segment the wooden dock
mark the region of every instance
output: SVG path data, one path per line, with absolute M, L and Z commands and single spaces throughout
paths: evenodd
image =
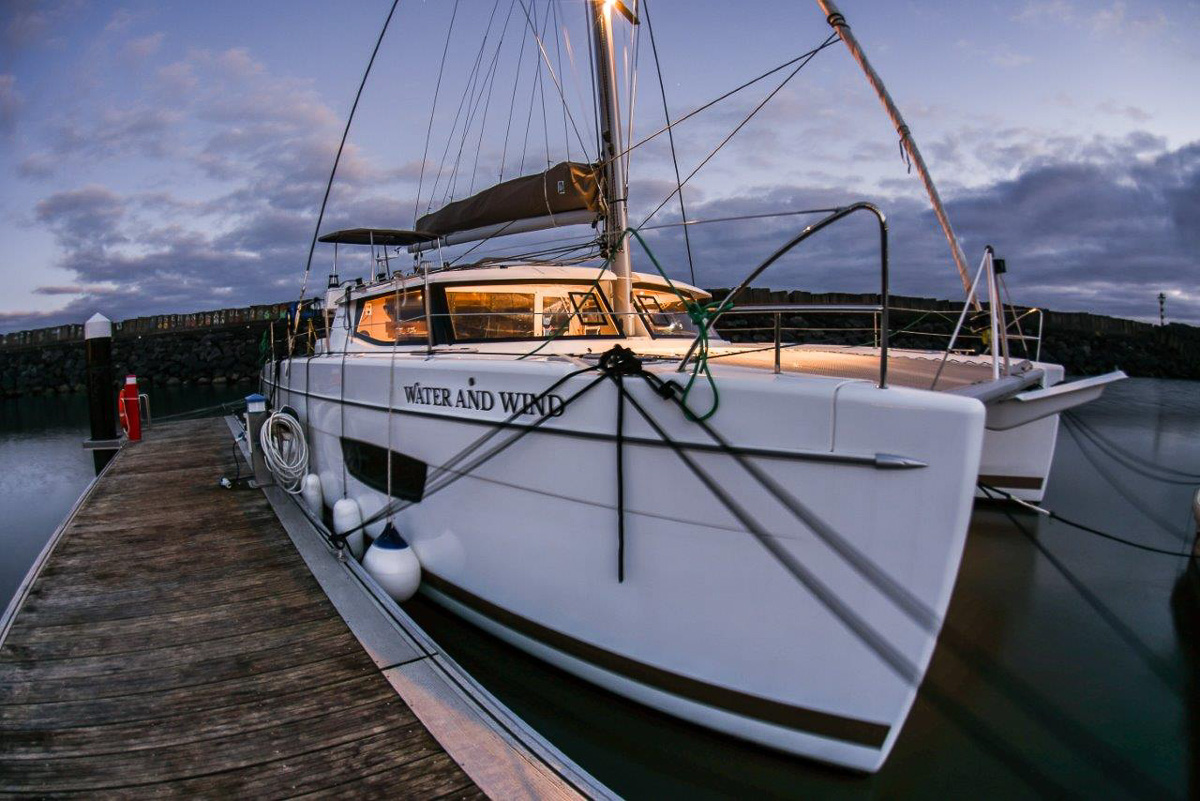
M 19 607 L 0 626 L 0 795 L 78 793 L 114 795 L 249 795 L 260 797 L 320 795 L 473 798 L 486 795 L 472 777 L 488 776 L 488 765 L 460 766 L 398 694 L 397 677 L 406 659 L 390 665 L 366 650 L 328 598 L 261 491 L 222 489 L 217 479 L 236 473 L 235 452 L 227 423 L 213 419 L 156 427 L 145 441 L 124 447 L 52 541 L 18 598 Z M 544 794 L 537 782 L 522 781 L 526 798 Z M 434 719 L 446 719 L 446 711 L 423 695 Z M 576 795 L 551 785 L 557 797 Z M 463 731 L 461 714 L 450 722 Z

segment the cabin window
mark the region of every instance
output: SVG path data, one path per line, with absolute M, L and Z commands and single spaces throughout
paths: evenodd
M 576 291 L 571 285 L 553 284 L 516 284 L 512 285 L 447 287 L 445 295 L 454 341 L 507 340 L 607 336 L 616 336 L 618 332 L 602 294 L 595 288 L 581 283 Z
M 343 438 L 341 442 L 346 468 L 350 475 L 369 487 L 386 494 L 388 490 L 388 449 L 356 440 Z M 424 494 L 427 474 L 427 463 L 391 450 L 391 497 L 416 502 L 422 500 Z
M 595 336 L 614 336 L 618 334 L 616 327 L 607 313 L 596 289 L 593 288 L 585 292 L 571 292 L 570 296 L 576 315 L 573 323 L 578 326 L 578 335 Z
M 675 293 L 663 291 L 639 291 L 634 292 L 635 302 L 643 321 L 654 337 L 694 337 L 699 332 L 696 325 L 691 319 L 684 303 Z
M 531 338 L 535 336 L 534 319 L 536 294 L 532 292 L 505 291 L 497 289 L 448 289 L 446 294 L 455 340 L 508 339 Z
M 392 293 L 362 300 L 359 304 L 358 320 L 355 331 L 356 335 L 369 341 L 384 344 L 425 344 L 428 340 L 428 334 L 424 303 L 424 294 L 422 290 L 412 290 L 406 292 Z

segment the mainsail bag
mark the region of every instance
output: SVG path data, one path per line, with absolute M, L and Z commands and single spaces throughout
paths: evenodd
M 439 236 L 534 218 L 551 217 L 568 212 L 587 211 L 599 213 L 600 206 L 596 166 L 589 164 L 563 162 L 542 173 L 515 178 L 448 205 L 417 220 L 416 229 Z

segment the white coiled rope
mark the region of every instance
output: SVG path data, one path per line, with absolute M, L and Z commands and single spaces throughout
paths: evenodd
M 307 473 L 309 452 L 304 432 L 298 420 L 289 414 L 277 411 L 272 413 L 262 425 L 259 438 L 265 462 L 278 483 L 284 490 L 292 494 L 301 493 L 303 479 Z

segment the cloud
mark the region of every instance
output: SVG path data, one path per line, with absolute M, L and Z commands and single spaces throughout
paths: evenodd
M 174 123 L 179 120 L 179 114 L 169 109 L 137 106 L 128 108 L 106 108 L 86 119 L 60 120 L 51 130 L 50 150 L 61 159 L 82 158 L 103 160 L 119 156 L 131 156 L 160 158 L 171 152 L 170 137 Z
M 1200 324 L 1200 264 L 1194 256 L 1200 245 L 1200 142 L 1147 156 L 1146 146 L 1158 140 L 1143 134 L 1109 142 L 1081 141 L 1063 149 L 1071 158 L 1034 157 L 1023 162 L 1012 178 L 944 194 L 951 219 L 972 264 L 988 243 L 1010 262 L 1007 283 L 1018 303 L 1144 318 L 1157 317 L 1156 295 L 1163 290 L 1172 298 L 1172 319 Z M 764 275 L 761 286 L 829 291 L 878 291 L 877 241 L 866 217 L 846 220 L 807 241 Z M 888 214 L 894 291 L 900 294 L 960 298 L 963 293 L 939 228 L 925 199 L 904 195 L 871 198 Z M 694 226 L 691 231 L 699 281 L 706 286 L 731 286 L 815 216 L 749 220 L 745 222 Z M 852 192 L 815 185 L 763 187 L 757 192 L 688 205 L 691 219 L 706 219 L 827 205 L 836 207 L 862 198 Z M 679 228 L 652 232 L 651 245 L 676 276 L 688 276 Z M 656 221 L 672 222 L 675 218 L 663 212 Z
M 103 186 L 91 185 L 78 189 L 55 193 L 35 204 L 36 219 L 49 227 L 55 234 L 62 248 L 72 254 L 93 248 L 105 248 L 128 240 L 118 229 L 126 214 L 126 204 L 123 198 Z
M 1024 66 L 1034 62 L 1033 57 L 1025 53 L 1019 53 L 1006 46 L 1001 45 L 990 49 L 988 57 L 992 64 L 1004 68 L 1012 68 Z
M 1166 15 L 1160 10 L 1141 9 L 1131 15 L 1126 3 L 1119 0 L 1108 7 L 1097 10 L 1086 17 L 1088 23 L 1097 34 L 1109 34 L 1144 39 L 1157 36 L 1167 29 L 1169 24 Z
M 57 161 L 54 156 L 42 151 L 35 151 L 21 160 L 16 168 L 19 176 L 26 178 L 38 179 L 48 177 L 54 173 Z
M 1037 23 L 1050 20 L 1062 23 L 1075 21 L 1077 15 L 1073 5 L 1065 0 L 1027 0 L 1023 7 L 1015 16 L 1017 20 Z
M 1200 143 L 1148 155 L 1158 140 L 1143 134 L 1111 141 L 1083 141 L 1057 147 L 1071 158 L 1030 157 L 1011 178 L 946 193 L 951 216 L 972 264 L 988 243 L 1009 261 L 1008 285 L 1018 303 L 1146 318 L 1157 315 L 1156 293 L 1168 293 L 1172 319 L 1200 323 L 1200 267 L 1192 257 L 1200 248 Z M 37 218 L 57 234 L 66 254 L 60 265 L 76 271 L 77 283 L 40 291 L 72 298 L 62 310 L 51 315 L 0 314 L 0 329 L 84 319 L 99 308 L 115 318 L 284 300 L 297 292 L 320 192 L 301 202 L 259 176 L 238 191 L 245 202 L 235 214 L 220 214 L 222 204 L 185 202 L 168 193 L 122 196 L 100 185 L 58 193 L 37 204 Z M 865 215 L 825 230 L 771 268 L 759 285 L 820 291 L 875 291 L 878 285 L 877 233 Z M 924 199 L 903 193 L 873 197 L 889 216 L 893 290 L 897 294 L 960 298 L 963 294 L 940 231 Z M 817 215 L 699 225 L 690 229 L 701 285 L 730 286 Z M 840 206 L 861 198 L 855 191 L 824 184 L 762 185 L 730 197 L 689 196 L 689 216 L 697 219 L 771 213 L 786 209 Z M 350 189 L 331 208 L 323 230 L 356 225 L 392 226 L 411 215 L 412 199 Z M 681 229 L 673 227 L 647 232 L 651 246 L 675 277 L 688 277 Z M 157 227 L 147 224 L 143 215 L 169 206 L 178 221 Z M 653 205 L 668 186 L 661 183 L 630 211 L 635 218 Z M 199 216 L 218 217 L 218 226 L 193 226 Z M 675 222 L 675 212 L 664 208 L 655 223 Z M 325 254 L 319 253 L 315 271 L 325 272 Z M 636 266 L 651 268 L 635 247 Z M 353 255 L 341 272 L 355 274 Z M 254 200 L 256 185 L 268 192 Z
M 1143 123 L 1151 119 L 1152 115 L 1140 108 L 1132 105 L 1119 105 L 1111 100 L 1105 101 L 1097 105 L 1097 111 L 1110 115 L 1123 117 L 1131 121 L 1139 123 Z
M 1171 25 L 1163 10 L 1146 8 L 1139 3 L 1132 12 L 1126 2 L 1119 0 L 1099 8 L 1093 3 L 1076 4 L 1065 0 L 1048 0 L 1044 2 L 1029 0 L 1015 16 L 1016 20 L 1033 24 L 1054 23 L 1083 28 L 1098 36 L 1119 38 L 1144 42 L 1160 37 Z
M 161 32 L 157 32 L 146 36 L 130 40 L 124 45 L 123 52 L 126 57 L 139 61 L 153 55 L 160 49 L 165 35 Z
M 74 284 L 72 285 L 40 286 L 35 289 L 36 294 L 48 296 L 71 295 L 87 295 L 96 296 L 111 295 L 120 291 L 117 287 L 98 285 L 84 285 Z

